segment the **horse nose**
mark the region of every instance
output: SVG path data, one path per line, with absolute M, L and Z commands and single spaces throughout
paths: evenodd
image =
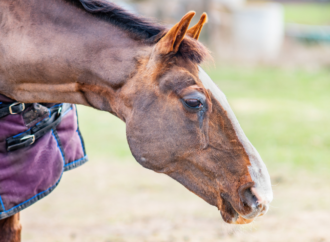
M 248 214 L 242 216 L 248 219 L 252 219 L 258 216 L 260 216 L 266 213 L 268 209 L 268 204 L 269 202 L 260 195 L 254 187 L 254 183 L 248 183 L 244 185 L 242 185 L 239 189 L 239 194 L 240 198 L 243 203 L 244 204 L 251 208 L 251 212 Z
M 246 183 L 248 184 L 242 185 L 239 189 L 239 194 L 241 199 L 243 203 L 253 208 L 261 207 L 263 205 L 268 205 L 268 203 L 270 202 L 263 198 L 263 196 L 256 191 L 258 190 L 254 187 L 252 186 L 255 184 L 251 183 Z
M 257 197 L 255 189 L 253 187 L 254 184 L 252 183 L 248 183 L 243 185 L 239 188 L 239 194 L 240 198 L 243 203 L 244 204 L 248 206 L 253 210 L 255 210 L 261 207 L 262 201 L 259 195 Z
M 242 202 L 245 206 L 249 207 L 249 211 L 250 210 L 248 214 L 240 215 L 243 217 L 247 219 L 253 219 L 258 216 L 261 210 L 263 210 L 263 206 L 258 199 L 258 197 L 252 192 L 255 192 L 253 188 L 254 183 L 247 183 L 249 184 L 242 185 L 239 189 L 239 195 Z
M 268 205 L 269 202 L 265 199 L 258 193 L 256 188 L 254 187 L 253 187 L 250 189 L 253 196 L 256 200 L 258 205 L 262 205 L 264 206 Z

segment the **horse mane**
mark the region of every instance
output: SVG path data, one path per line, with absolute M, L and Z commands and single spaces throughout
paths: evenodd
M 150 20 L 134 14 L 107 0 L 64 0 L 82 9 L 100 19 L 110 23 L 132 34 L 137 39 L 143 41 L 148 44 L 155 44 L 165 35 L 168 30 L 165 26 L 155 23 Z M 177 55 L 199 64 L 209 55 L 208 50 L 199 42 L 189 37 L 186 37 L 181 44 Z

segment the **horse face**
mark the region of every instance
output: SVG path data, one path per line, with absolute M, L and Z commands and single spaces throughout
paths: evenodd
M 127 137 L 132 152 L 137 161 L 146 168 L 168 175 L 176 180 L 209 203 L 218 207 L 224 220 L 229 223 L 247 223 L 257 216 L 264 214 L 268 209 L 268 205 L 272 198 L 272 193 L 269 176 L 267 170 L 258 153 L 243 133 L 224 95 L 201 68 L 193 68 L 189 71 L 183 67 L 173 66 L 156 81 L 158 82 L 143 87 L 143 95 L 136 96 L 131 117 L 127 121 Z
M 224 95 L 203 70 L 195 63 L 186 59 L 179 55 L 173 56 L 177 47 L 171 46 L 169 55 L 166 50 L 170 45 L 162 40 L 169 34 L 167 34 L 155 47 L 145 64 L 140 69 L 140 79 L 134 80 L 135 88 L 131 88 L 133 98 L 131 115 L 127 119 L 127 138 L 133 155 L 142 166 L 160 173 L 165 173 L 177 181 L 212 205 L 217 206 L 225 222 L 238 224 L 247 223 L 268 211 L 268 205 L 272 199 L 272 191 L 268 172 L 257 151 L 247 139 L 239 125 Z M 179 34 L 185 31 L 179 30 Z M 170 42 L 175 44 L 177 40 Z

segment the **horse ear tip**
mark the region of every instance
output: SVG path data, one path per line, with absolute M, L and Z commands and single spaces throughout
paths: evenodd
M 196 12 L 194 11 L 190 11 L 185 15 L 191 17 L 195 16 Z
M 206 12 L 203 12 L 202 17 L 201 15 L 201 19 L 203 23 L 204 24 L 208 22 L 208 16 Z

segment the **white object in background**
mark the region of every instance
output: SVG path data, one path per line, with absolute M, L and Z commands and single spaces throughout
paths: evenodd
M 240 8 L 245 5 L 246 1 L 247 0 L 215 0 L 215 2 L 220 4 L 224 6 L 230 10 L 233 11 L 236 9 Z
M 114 0 L 110 1 L 113 2 L 123 8 L 129 12 L 130 12 L 134 14 L 138 14 L 138 13 L 134 7 L 134 5 L 126 1 L 120 0 Z
M 240 9 L 235 10 L 233 14 L 233 33 L 235 44 L 240 56 L 255 59 L 268 59 L 275 58 L 279 52 L 283 41 L 284 31 L 284 17 L 282 5 L 277 3 L 259 3 L 261 4 L 248 5 Z

